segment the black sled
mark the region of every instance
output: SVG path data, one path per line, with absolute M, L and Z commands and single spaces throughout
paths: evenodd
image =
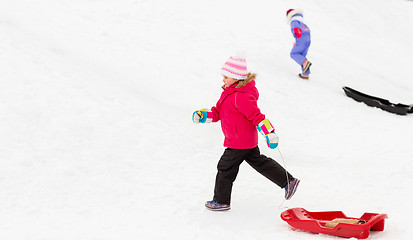
M 385 99 L 380 98 L 368 95 L 348 87 L 343 87 L 343 89 L 346 95 L 351 98 L 359 102 L 363 102 L 369 106 L 376 107 L 389 112 L 400 115 L 405 115 L 409 113 L 413 113 L 413 103 L 412 105 L 408 105 L 399 103 L 395 104 Z

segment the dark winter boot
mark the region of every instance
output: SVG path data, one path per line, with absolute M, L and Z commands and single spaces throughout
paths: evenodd
M 309 75 L 304 75 L 300 73 L 301 74 L 298 74 L 300 78 L 308 80 L 309 79 Z
M 312 63 L 307 60 L 303 63 L 303 72 L 304 74 L 308 72 L 310 67 L 312 64 Z
M 230 205 L 228 204 L 221 204 L 213 200 L 209 201 L 208 200 L 205 204 L 206 208 L 212 211 L 225 211 L 230 210 Z
M 289 182 L 285 188 L 285 199 L 288 200 L 295 194 L 297 188 L 300 181 L 300 180 L 295 178 L 291 178 Z

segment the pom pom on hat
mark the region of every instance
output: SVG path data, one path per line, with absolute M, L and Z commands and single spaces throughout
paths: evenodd
M 242 51 L 238 51 L 235 55 L 231 56 L 224 64 L 221 69 L 221 73 L 225 76 L 239 80 L 243 80 L 247 78 L 248 76 L 247 63 L 245 59 L 246 57 L 246 52 Z
M 233 56 L 234 58 L 243 59 L 245 60 L 247 55 L 248 54 L 244 51 L 237 51 Z
M 286 15 L 287 23 L 289 23 L 290 22 L 292 17 L 297 14 L 299 14 L 303 15 L 303 10 L 299 9 L 289 9 L 288 11 L 287 9 Z

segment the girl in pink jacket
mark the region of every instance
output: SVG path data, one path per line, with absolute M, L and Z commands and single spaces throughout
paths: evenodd
M 221 127 L 225 137 L 224 144 L 225 150 L 217 166 L 218 171 L 216 178 L 213 200 L 205 202 L 205 206 L 210 210 L 217 211 L 229 210 L 233 183 L 237 176 L 240 164 L 245 160 L 250 165 L 257 171 L 276 184 L 285 190 L 285 198 L 288 200 L 293 196 L 300 181 L 286 171 L 282 166 L 272 159 L 261 154 L 258 145 L 258 134 L 257 130 L 265 137 L 267 144 L 270 148 L 275 149 L 278 145 L 278 138 L 271 123 L 260 110 L 257 105 L 259 94 L 255 84 L 255 80 L 256 74 L 248 72 L 245 58 L 239 54 L 236 56 L 231 56 L 221 69 L 223 76 L 223 91 L 220 98 L 214 107 L 210 109 L 202 109 L 194 112 L 192 118 L 194 123 L 207 123 L 221 121 Z

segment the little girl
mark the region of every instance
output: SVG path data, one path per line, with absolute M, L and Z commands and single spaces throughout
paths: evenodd
M 295 61 L 301 66 L 302 72 L 298 76 L 304 79 L 309 79 L 310 67 L 312 63 L 308 61 L 306 57 L 311 41 L 310 30 L 307 25 L 303 23 L 303 11 L 299 9 L 290 9 L 286 12 L 287 18 L 287 22 L 290 23 L 292 33 L 296 41 L 295 40 L 294 46 L 290 54 L 291 58 Z
M 257 130 L 265 137 L 267 144 L 271 149 L 275 149 L 278 145 L 278 138 L 271 123 L 260 110 L 257 105 L 259 94 L 255 84 L 255 80 L 256 74 L 248 72 L 245 57 L 239 55 L 230 57 L 221 69 L 223 76 L 223 91 L 220 98 L 214 107 L 210 109 L 204 109 L 198 110 L 193 113 L 192 119 L 194 123 L 207 123 L 221 121 L 221 127 L 225 136 L 224 145 L 226 148 L 218 163 L 214 194 L 213 200 L 205 202 L 205 206 L 210 210 L 215 211 L 222 211 L 230 209 L 230 204 L 232 187 L 238 173 L 240 164 L 245 160 L 250 165 L 257 171 L 276 184 L 285 190 L 285 199 L 290 199 L 294 194 L 300 181 L 287 172 L 282 166 L 272 159 L 261 154 L 258 145 L 258 134 Z

